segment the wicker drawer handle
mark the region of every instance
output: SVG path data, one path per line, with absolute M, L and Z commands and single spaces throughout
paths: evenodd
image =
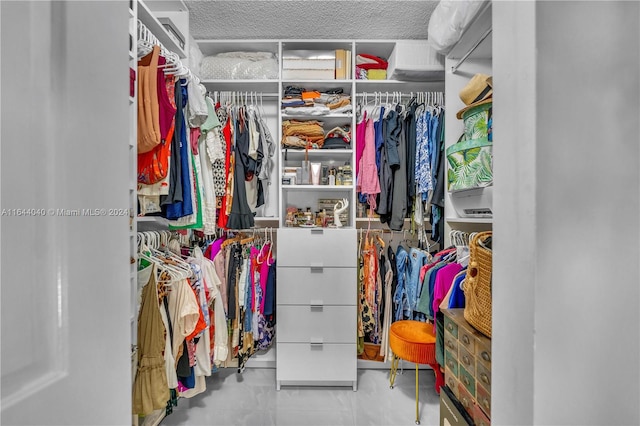
M 488 400 L 489 399 L 484 398 L 482 402 L 484 407 L 488 410 L 490 406 L 490 404 Z
M 450 359 L 448 360 L 447 361 L 447 365 L 451 368 L 453 369 L 454 368 L 454 364 L 452 360 Z
M 452 341 L 448 340 L 447 342 L 447 346 L 448 348 L 453 350 L 454 349 L 454 345 L 453 345 Z
M 469 406 L 469 400 L 468 402 L 467 398 L 463 397 L 462 399 L 462 403 L 465 408 L 468 408 Z
M 484 373 L 480 373 L 482 374 L 480 376 L 482 381 L 487 384 L 491 384 L 490 383 L 489 377 Z
M 447 324 L 447 329 L 450 331 L 454 330 L 453 329 L 453 325 L 450 323 Z
M 469 386 L 470 384 L 470 382 L 468 378 L 469 377 L 463 376 L 463 383 L 464 381 L 465 385 Z
M 467 345 L 470 343 L 469 337 L 467 335 L 463 335 L 462 338 L 464 344 Z
M 483 351 L 481 355 L 481 356 L 485 361 L 490 362 L 491 360 L 491 358 L 488 352 L 484 351 Z
M 471 364 L 468 356 L 466 355 L 464 355 L 463 358 L 462 357 L 464 363 L 469 366 Z

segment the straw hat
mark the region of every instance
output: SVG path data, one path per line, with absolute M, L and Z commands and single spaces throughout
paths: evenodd
M 466 107 L 457 112 L 457 118 L 461 119 L 465 111 L 476 106 L 492 102 L 492 77 L 485 74 L 475 74 L 465 87 L 460 91 L 459 96 L 462 101 L 466 106 Z

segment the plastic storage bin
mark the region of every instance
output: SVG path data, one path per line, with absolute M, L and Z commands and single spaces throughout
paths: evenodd
M 407 40 L 396 42 L 395 46 L 388 60 L 387 79 L 392 80 L 409 81 L 444 80 L 444 57 L 436 52 L 434 48 L 426 41 L 420 40 Z

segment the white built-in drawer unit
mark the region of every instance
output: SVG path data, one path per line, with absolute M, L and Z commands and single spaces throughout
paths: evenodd
M 348 385 L 357 390 L 357 245 L 355 229 L 319 229 L 280 228 L 278 232 L 277 248 L 278 270 L 277 313 L 277 390 L 283 385 Z

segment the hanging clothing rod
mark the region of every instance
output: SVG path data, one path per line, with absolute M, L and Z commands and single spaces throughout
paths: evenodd
M 389 95 L 390 96 L 394 96 L 394 92 L 359 92 L 355 94 L 356 97 L 373 96 L 379 95 L 385 96 Z M 442 94 L 442 91 L 420 91 L 416 92 L 407 93 L 399 92 L 395 92 L 395 94 L 397 97 L 399 95 L 403 97 L 407 97 L 416 96 L 416 94 L 431 93 Z
M 492 32 L 492 28 L 489 28 L 471 48 L 455 65 L 451 67 L 451 72 L 455 74 L 457 70 L 466 60 L 476 49 Z

